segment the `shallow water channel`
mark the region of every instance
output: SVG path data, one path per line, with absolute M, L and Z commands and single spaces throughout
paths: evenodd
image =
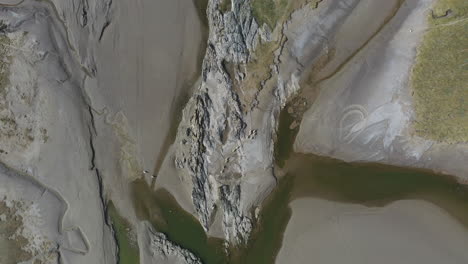
M 345 203 L 361 204 L 371 207 L 382 207 L 394 201 L 405 199 L 418 199 L 430 202 L 442 208 L 468 228 L 468 187 L 459 184 L 453 177 L 435 174 L 429 171 L 409 169 L 375 164 L 351 164 L 332 159 L 309 155 L 292 154 L 287 163 L 288 174 L 281 179 L 276 189 L 265 201 L 259 222 L 251 239 L 246 247 L 230 249 L 230 257 L 224 252 L 222 240 L 207 237 L 198 221 L 190 214 L 184 211 L 167 191 L 161 190 L 154 193 L 144 181 L 134 182 L 135 198 L 135 206 L 140 218 L 150 221 L 158 231 L 166 233 L 170 239 L 183 247 L 191 250 L 206 263 L 273 263 L 280 248 L 283 234 L 291 215 L 291 210 L 288 205 L 293 200 L 302 197 L 313 197 Z
M 280 180 L 276 189 L 265 201 L 260 216 L 260 220 L 256 227 L 248 244 L 244 247 L 230 248 L 226 254 L 222 240 L 207 237 L 198 221 L 190 214 L 184 211 L 167 191 L 161 190 L 155 192 L 143 181 L 134 182 L 134 204 L 140 219 L 149 220 L 157 230 L 166 233 L 171 240 L 183 247 L 192 251 L 207 264 L 216 263 L 273 263 L 281 246 L 283 234 L 291 216 L 291 210 L 288 205 L 295 199 L 303 197 L 313 197 L 345 203 L 361 204 L 370 207 L 383 207 L 394 201 L 405 199 L 418 199 L 432 203 L 443 209 L 468 228 L 468 187 L 458 183 L 454 177 L 438 174 L 425 170 L 420 170 L 368 163 L 346 163 L 338 160 L 311 155 L 292 153 L 290 147 L 294 138 L 294 131 L 285 128 L 292 119 L 283 113 L 281 120 L 280 138 L 284 140 L 282 149 L 276 153 L 287 174 Z

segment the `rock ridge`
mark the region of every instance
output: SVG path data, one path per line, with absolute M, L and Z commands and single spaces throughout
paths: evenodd
M 210 29 L 207 48 L 202 68 L 202 81 L 185 107 L 175 143 L 175 163 L 182 181 L 188 183 L 196 213 L 205 231 L 209 231 L 216 214 L 222 214 L 222 227 L 225 239 L 235 244 L 247 242 L 255 222 L 251 209 L 258 201 L 258 194 L 245 192 L 250 188 L 255 192 L 263 193 L 274 184 L 272 169 L 273 157 L 273 136 L 276 125 L 276 118 L 283 100 L 276 99 L 277 93 L 269 91 L 262 103 L 268 104 L 266 113 L 258 108 L 250 108 L 242 103 L 244 94 L 242 88 L 236 87 L 236 82 L 242 86 L 246 75 L 246 65 L 255 58 L 255 52 L 258 46 L 273 40 L 271 31 L 267 25 L 259 26 L 252 14 L 249 0 L 232 0 L 231 11 L 221 12 L 219 7 L 221 0 L 213 0 L 208 3 L 207 13 Z M 256 179 L 251 174 L 260 170 L 267 183 L 255 183 Z M 258 136 L 258 130 L 264 130 L 264 134 Z M 252 119 L 258 119 L 259 123 Z

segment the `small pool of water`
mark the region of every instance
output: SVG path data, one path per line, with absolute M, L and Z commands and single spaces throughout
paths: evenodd
M 147 183 L 143 180 L 136 180 L 132 185 L 134 200 L 134 205 L 137 215 L 140 220 L 147 220 L 152 224 L 156 231 L 164 233 L 168 236 L 168 239 L 184 248 L 188 249 L 201 259 L 205 263 L 229 263 L 226 256 L 223 244 L 224 241 L 220 239 L 207 237 L 201 225 L 196 218 L 189 213 L 183 210 L 172 195 L 164 189 L 153 191 Z

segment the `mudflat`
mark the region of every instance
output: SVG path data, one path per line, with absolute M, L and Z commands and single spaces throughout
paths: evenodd
M 347 204 L 314 198 L 302 198 L 291 202 L 292 216 L 287 228 L 282 248 L 277 259 L 276 263 L 319 263 L 323 264 L 342 263 L 380 263 L 384 264 L 397 263 L 422 263 L 426 264 L 447 263 L 466 263 L 468 259 L 468 254 L 465 247 L 468 242 L 468 229 L 441 209 L 427 202 L 416 200 L 406 200 L 398 201 L 381 208 L 371 208 L 361 205 Z

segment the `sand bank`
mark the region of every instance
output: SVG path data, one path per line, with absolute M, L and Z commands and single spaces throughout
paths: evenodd
M 410 78 L 419 45 L 427 29 L 427 18 L 434 0 L 413 0 L 404 2 L 395 14 L 382 28 L 358 49 L 350 44 L 335 47 L 343 52 L 335 51 L 339 59 L 342 52 L 346 53 L 348 48 L 355 49 L 354 55 L 350 58 L 331 75 L 326 67 L 326 76 L 317 83 L 315 89 L 319 92 L 315 101 L 304 115 L 294 146 L 295 151 L 333 157 L 347 161 L 370 161 L 405 166 L 427 168 L 458 176 L 464 180 L 468 174 L 468 167 L 466 161 L 468 154 L 468 145 L 464 143 L 450 145 L 419 137 L 413 133 L 413 123 L 415 119 L 414 106 Z M 362 30 L 360 24 L 366 20 L 356 21 L 356 16 L 351 16 L 345 31 L 340 33 L 338 40 L 342 43 L 354 43 L 355 38 L 346 32 Z M 366 17 L 367 13 L 363 12 L 361 17 Z M 381 6 L 373 6 L 374 11 Z
M 302 198 L 291 202 L 292 216 L 286 230 L 282 248 L 279 253 L 276 263 L 316 263 L 325 264 L 348 263 L 352 264 L 371 263 L 414 263 L 434 264 L 443 263 L 466 263 L 468 259 L 466 248 L 468 241 L 468 229 L 454 219 L 443 210 L 427 202 L 416 200 L 405 200 L 397 201 L 382 208 L 370 208 L 360 205 L 346 204 L 313 198 Z

